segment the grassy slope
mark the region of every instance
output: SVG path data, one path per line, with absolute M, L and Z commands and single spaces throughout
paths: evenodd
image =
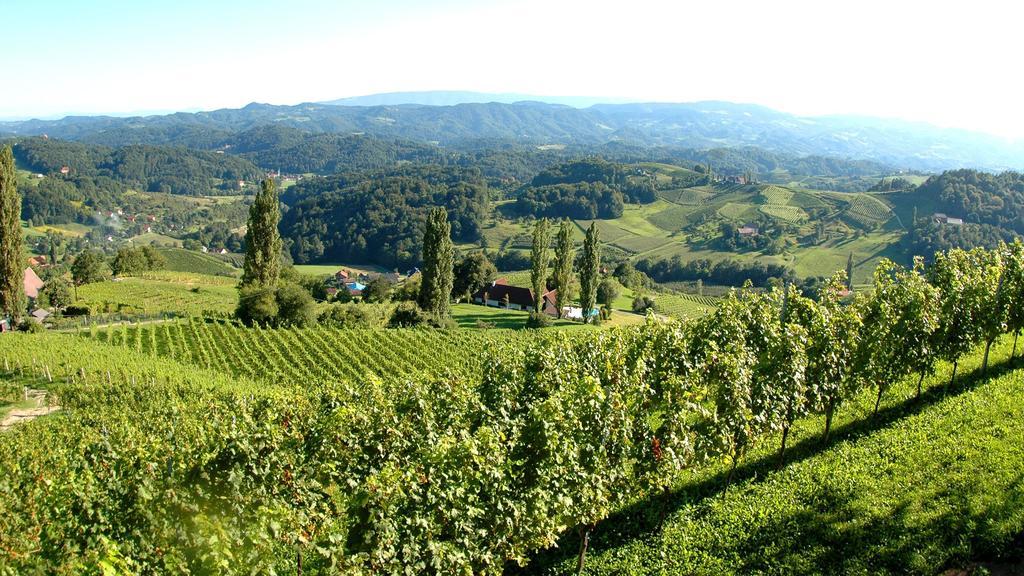
M 877 417 L 870 416 L 872 396 L 869 392 L 841 410 L 832 444 L 825 448 L 820 442 L 821 418 L 809 418 L 799 423 L 786 468 L 777 469 L 777 437 L 765 442 L 739 467 L 735 484 L 723 498 L 725 466 L 713 466 L 685 477 L 666 500 L 641 501 L 596 527 L 587 563 L 586 574 L 933 574 L 952 566 L 964 566 L 969 560 L 1020 559 L 1024 521 L 1024 405 L 1020 401 L 1024 371 L 1012 369 L 1007 361 L 994 367 L 988 381 L 978 375 L 979 353 L 961 363 L 968 369 L 945 398 L 942 393 L 949 367 L 941 369 L 920 401 L 912 399 L 913 382 L 903 382 L 891 391 Z M 568 536 L 554 550 L 541 555 L 524 572 L 542 574 L 574 574 L 578 539 Z M 997 352 L 1000 360 L 1009 356 L 1008 339 L 1004 339 Z M 657 528 L 661 501 L 668 512 L 663 528 Z
M 125 311 L 146 313 L 177 312 L 192 314 L 201 314 L 208 311 L 215 311 L 219 313 L 232 313 L 237 305 L 236 280 L 228 277 L 176 272 L 161 271 L 148 273 L 143 277 L 100 282 L 78 287 L 78 305 L 88 305 L 96 313 Z
M 166 269 L 171 271 L 210 275 L 234 277 L 240 275 L 240 270 L 211 255 L 193 251 L 175 248 L 160 249 L 167 261 Z
M 330 264 L 316 264 L 314 265 L 295 265 L 294 268 L 299 272 L 303 274 L 317 276 L 332 276 L 341 269 L 345 269 L 352 273 L 357 274 L 361 272 L 372 273 L 385 273 L 390 271 L 380 266 L 366 265 Z

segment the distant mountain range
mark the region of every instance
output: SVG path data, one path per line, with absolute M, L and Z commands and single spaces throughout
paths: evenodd
M 468 92 L 416 92 L 373 95 L 321 103 L 281 106 L 254 103 L 238 109 L 125 118 L 105 116 L 77 116 L 54 120 L 34 120 L 0 123 L 0 135 L 40 135 L 112 145 L 137 144 L 167 144 L 211 149 L 234 133 L 266 125 L 286 126 L 313 133 L 363 134 L 435 143 L 446 146 L 498 139 L 530 144 L 598 144 L 620 142 L 636 145 L 699 148 L 751 146 L 789 154 L 820 155 L 878 162 L 902 168 L 934 171 L 965 166 L 990 170 L 1024 169 L 1024 143 L 1013 144 L 985 134 L 903 121 L 851 116 L 801 117 L 759 106 L 724 102 L 592 104 L 585 108 L 526 100 L 530 96 L 513 94 L 493 95 Z M 511 100 L 515 101 L 467 102 L 474 99 Z M 587 99 L 568 99 L 579 105 L 588 104 Z
M 391 106 L 411 104 L 434 106 L 451 106 L 463 104 L 538 102 L 584 108 L 597 104 L 616 103 L 628 103 L 628 99 L 595 97 L 563 96 L 542 96 L 513 93 L 488 93 L 468 91 L 419 91 L 417 92 L 392 92 L 344 98 L 321 103 L 326 104 L 346 106 Z

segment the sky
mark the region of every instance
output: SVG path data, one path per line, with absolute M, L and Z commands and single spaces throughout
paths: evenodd
M 466 90 L 551 96 L 594 96 L 641 101 L 687 102 L 713 100 L 753 103 L 800 115 L 851 114 L 898 118 L 986 132 L 1012 139 L 1024 139 L 1021 21 L 1024 5 L 1006 0 L 937 1 L 871 0 L 758 1 L 448 0 L 291 0 L 287 2 L 221 0 L 2 0 L 0 44 L 6 54 L 0 118 L 54 117 L 69 114 L 123 114 L 241 107 L 250 102 L 292 104 L 384 92 L 430 90 Z

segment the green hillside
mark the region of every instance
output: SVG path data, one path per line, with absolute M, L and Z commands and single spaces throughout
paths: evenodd
M 240 275 L 240 270 L 214 255 L 188 250 L 176 248 L 164 248 L 159 250 L 167 260 L 166 270 L 208 275 L 236 277 Z

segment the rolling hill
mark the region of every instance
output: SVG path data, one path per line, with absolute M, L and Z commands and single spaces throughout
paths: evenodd
M 503 139 L 540 144 L 593 144 L 624 142 L 650 146 L 679 146 L 695 148 L 754 146 L 768 150 L 800 155 L 814 154 L 876 161 L 912 169 L 933 170 L 966 167 L 1001 169 L 1024 167 L 1024 143 L 1011 144 L 998 138 L 968 131 L 940 128 L 925 124 L 850 116 L 800 117 L 753 105 L 723 102 L 596 104 L 584 109 L 541 102 L 476 102 L 439 106 L 399 103 L 422 101 L 430 98 L 407 95 L 360 99 L 354 102 L 387 102 L 387 105 L 358 106 L 309 103 L 287 106 L 253 103 L 242 108 L 130 118 L 99 116 L 0 123 L 0 131 L 18 135 L 48 134 L 55 137 L 115 145 L 128 143 L 214 145 L 231 134 L 270 124 L 307 131 L 347 134 L 359 133 L 452 145 L 480 139 Z

